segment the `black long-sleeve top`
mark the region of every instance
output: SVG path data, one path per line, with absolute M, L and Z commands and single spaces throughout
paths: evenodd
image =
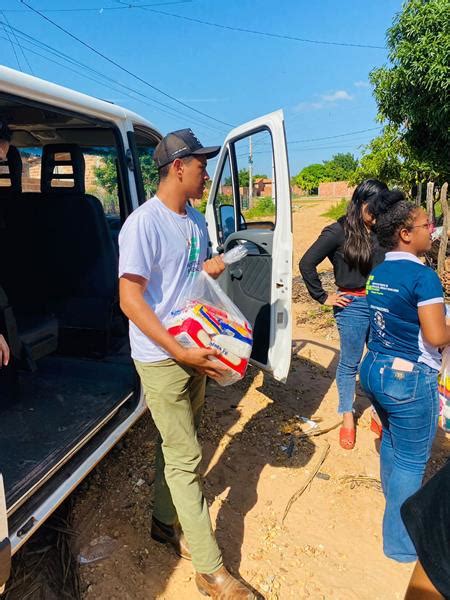
M 338 288 L 349 289 L 360 289 L 365 287 L 367 276 L 362 274 L 359 270 L 350 267 L 344 259 L 343 248 L 345 240 L 344 224 L 345 216 L 336 222 L 324 228 L 318 238 L 306 252 L 300 261 L 299 267 L 306 286 L 311 297 L 323 304 L 326 300 L 328 295 L 323 288 L 317 272 L 317 267 L 325 258 L 329 259 L 333 267 L 335 282 Z M 371 238 L 373 250 L 372 268 L 384 261 L 385 251 L 379 245 L 376 235 L 371 231 Z

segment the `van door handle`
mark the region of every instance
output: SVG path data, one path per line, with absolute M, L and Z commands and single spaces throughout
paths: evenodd
M 242 268 L 238 267 L 231 267 L 230 270 L 231 279 L 234 280 L 234 279 L 241 280 L 243 276 L 243 273 Z

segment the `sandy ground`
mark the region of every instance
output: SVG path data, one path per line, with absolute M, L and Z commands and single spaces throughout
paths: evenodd
M 300 418 L 305 417 L 318 422 L 321 431 L 337 425 L 334 372 L 338 354 L 337 336 L 331 315 L 309 300 L 302 286 L 294 288 L 293 322 L 293 359 L 288 383 L 279 384 L 252 368 L 243 382 L 225 390 L 214 384 L 208 386 L 206 411 L 202 429 L 204 486 L 226 565 L 252 585 L 265 599 L 362 600 L 402 599 L 412 569 L 411 565 L 401 565 L 384 558 L 381 547 L 381 522 L 384 503 L 378 480 L 379 468 L 378 440 L 369 429 L 370 414 L 365 396 L 358 395 L 356 409 L 359 416 L 357 444 L 353 451 L 344 451 L 337 443 L 337 429 L 312 437 L 301 435 L 310 428 Z M 89 543 L 101 536 L 109 536 L 117 542 L 109 559 L 81 568 L 83 599 L 136 600 L 155 598 L 174 600 L 200 598 L 194 583 L 191 563 L 177 558 L 166 548 L 152 541 L 148 533 L 151 512 L 154 442 L 154 429 L 148 417 L 138 425 L 86 483 L 84 491 L 78 494 L 75 510 L 75 528 L 79 533 L 78 546 L 89 550 Z M 329 220 L 321 216 L 332 201 L 303 203 L 294 213 L 294 274 L 301 255 Z M 437 443 L 433 466 L 440 464 L 449 444 L 442 434 Z M 295 501 L 296 496 L 327 454 L 319 473 Z
M 412 568 L 386 559 L 381 550 L 381 522 L 384 504 L 378 481 L 379 471 L 378 439 L 369 430 L 370 410 L 363 394 L 357 395 L 356 410 L 359 416 L 356 448 L 347 452 L 338 445 L 337 396 L 334 375 L 338 354 L 338 342 L 331 313 L 310 301 L 301 282 L 296 281 L 294 287 L 293 322 L 293 355 L 290 375 L 286 384 L 279 384 L 252 367 L 243 381 L 225 390 L 213 383 L 208 385 L 206 410 L 200 435 L 204 450 L 203 470 L 205 491 L 226 565 L 268 600 L 308 599 L 319 600 L 387 600 L 402 599 Z M 80 568 L 82 600 L 193 600 L 201 597 L 195 586 L 192 565 L 152 540 L 148 534 L 151 515 L 155 432 L 150 417 L 145 417 L 120 443 L 85 482 L 75 496 L 73 513 L 76 551 L 85 556 L 99 552 L 98 540 L 107 541 L 110 553 L 106 559 Z M 298 274 L 298 259 L 328 221 L 321 215 L 333 201 L 303 202 L 294 213 L 294 275 Z M 449 440 L 441 433 L 437 439 L 430 467 L 433 471 L 442 463 L 450 448 Z M 316 420 L 321 435 L 309 436 L 312 430 L 300 417 Z M 332 278 L 325 272 L 324 277 L 328 285 Z

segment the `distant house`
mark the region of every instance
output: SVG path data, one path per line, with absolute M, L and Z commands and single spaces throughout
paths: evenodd
M 254 195 L 258 197 L 273 197 L 272 190 L 272 179 L 264 178 L 258 178 L 253 181 L 253 187 Z

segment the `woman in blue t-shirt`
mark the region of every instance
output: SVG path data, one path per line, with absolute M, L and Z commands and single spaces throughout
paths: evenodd
M 440 366 L 440 356 L 438 348 L 450 344 L 450 327 L 446 326 L 441 283 L 436 273 L 418 259 L 431 247 L 431 227 L 424 210 L 404 200 L 397 203 L 378 218 L 377 233 L 380 244 L 387 249 L 385 260 L 372 271 L 367 284 L 367 297 L 370 314 L 370 336 L 367 353 L 361 365 L 360 374 L 361 385 L 371 400 L 382 421 L 383 431 L 380 454 L 382 486 L 386 501 L 383 523 L 383 548 L 387 556 L 400 562 L 416 561 L 415 548 L 401 520 L 400 507 L 405 500 L 420 488 L 426 465 L 436 431 L 438 416 L 438 400 L 437 377 Z

